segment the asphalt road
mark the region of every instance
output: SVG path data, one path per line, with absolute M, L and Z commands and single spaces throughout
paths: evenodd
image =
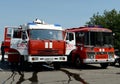
M 53 68 L 45 66 L 42 66 L 42 68 L 38 67 L 34 68 L 30 66 L 26 68 L 23 69 L 19 68 L 12 68 L 8 65 L 10 64 L 6 62 L 1 63 L 0 61 L 0 84 L 120 84 L 120 68 L 116 66 L 110 66 L 106 69 L 101 69 L 100 65 L 96 64 L 97 65 L 88 65 L 84 68 L 78 69 L 72 67 L 64 66 L 59 70 L 54 70 Z

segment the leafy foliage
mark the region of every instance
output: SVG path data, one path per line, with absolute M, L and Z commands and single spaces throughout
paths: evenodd
M 106 11 L 106 9 L 102 15 L 98 14 L 100 13 L 98 11 L 95 15 L 94 13 L 93 15 L 90 19 L 90 21 L 86 22 L 86 25 L 102 25 L 102 27 L 108 28 L 112 30 L 113 32 L 114 34 L 115 32 L 114 41 L 114 47 L 120 50 L 120 10 L 119 12 L 114 9 L 110 11 Z

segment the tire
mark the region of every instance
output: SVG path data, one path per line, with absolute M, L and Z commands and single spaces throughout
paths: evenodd
M 19 66 L 20 70 L 24 70 L 26 68 L 25 65 L 26 64 L 24 60 L 24 56 L 21 55 L 20 58 Z
M 68 56 L 68 61 L 71 62 L 72 62 L 72 54 L 71 52 Z
M 28 70 L 30 67 L 30 63 L 26 61 L 23 55 L 20 56 L 19 68 L 22 70 Z
M 106 69 L 108 67 L 108 63 L 102 63 L 100 64 L 103 69 Z
M 82 64 L 80 58 L 77 56 L 74 61 L 74 65 L 77 69 L 78 68 L 82 67 Z
M 54 63 L 53 65 L 55 70 L 59 70 L 61 66 L 61 64 L 59 63 Z
M 109 64 L 112 66 L 115 66 L 116 63 L 114 62 Z
M 24 56 L 21 55 L 20 58 L 20 66 L 24 66 L 25 62 L 24 60 Z
M 72 55 L 70 55 L 72 54 L 68 55 L 67 59 L 68 57 L 67 64 L 69 66 L 73 65 L 72 64 Z

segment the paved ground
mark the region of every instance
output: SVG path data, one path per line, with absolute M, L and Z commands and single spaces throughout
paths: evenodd
M 101 70 L 100 65 L 96 64 L 97 65 L 89 65 L 85 67 L 87 68 L 77 69 L 71 67 L 65 66 L 64 66 L 59 70 L 54 70 L 53 68 L 49 68 L 45 66 L 43 66 L 40 70 L 40 67 L 36 67 L 36 69 L 31 67 L 28 67 L 24 69 L 18 68 L 10 68 L 9 63 L 5 62 L 1 63 L 0 61 L 0 84 L 120 84 L 120 68 L 116 66 L 109 66 L 108 69 L 102 69 Z

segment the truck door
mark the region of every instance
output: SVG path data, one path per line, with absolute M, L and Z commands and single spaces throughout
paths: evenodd
M 67 32 L 66 39 L 66 55 L 69 55 L 72 50 L 76 49 L 75 34 L 76 33 L 71 32 Z
M 28 55 L 28 38 L 27 31 L 20 29 L 13 29 L 12 34 L 12 36 L 10 44 L 11 44 L 10 48 L 17 50 L 20 54 L 21 55 Z

